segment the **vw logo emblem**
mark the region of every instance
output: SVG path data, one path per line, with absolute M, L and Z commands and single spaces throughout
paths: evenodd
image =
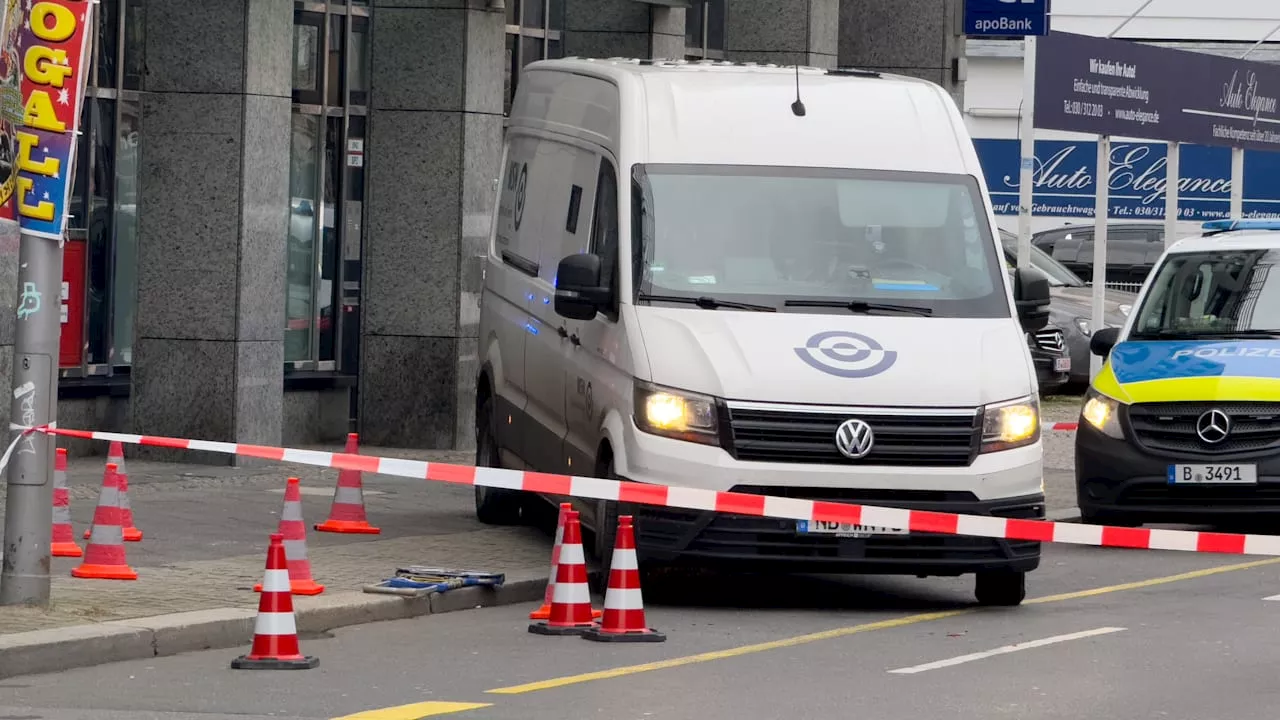
M 847 378 L 867 378 L 883 373 L 895 363 L 898 355 L 896 351 L 885 350 L 876 340 L 860 334 L 843 331 L 827 331 L 812 335 L 803 347 L 795 348 L 796 355 L 808 365 L 827 374 Z
M 850 459 L 860 459 L 868 455 L 874 446 L 874 434 L 870 426 L 864 421 L 857 419 L 850 419 L 842 423 L 837 429 L 835 439 L 836 446 L 840 453 Z
M 1222 442 L 1229 436 L 1231 428 L 1231 421 L 1229 416 L 1222 410 L 1216 408 L 1201 414 L 1196 423 L 1196 432 L 1200 439 L 1207 444 L 1216 444 Z

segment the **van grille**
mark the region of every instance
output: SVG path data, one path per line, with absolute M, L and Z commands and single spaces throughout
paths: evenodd
M 1195 402 L 1143 403 L 1131 405 L 1128 412 L 1130 426 L 1138 442 L 1150 451 L 1217 455 L 1266 451 L 1280 447 L 1280 403 L 1251 402 L 1221 403 Z M 1196 426 L 1201 414 L 1214 409 L 1223 410 L 1231 419 L 1230 432 L 1224 441 L 1214 444 L 1205 443 L 1198 436 Z
M 729 452 L 738 460 L 766 462 L 887 466 L 962 467 L 970 465 L 978 453 L 981 437 L 980 415 L 974 410 L 959 410 L 945 414 L 893 414 L 883 410 L 850 408 L 837 411 L 826 409 L 735 407 L 730 405 L 728 412 L 731 432 Z M 866 457 L 853 461 L 840 453 L 835 443 L 836 430 L 844 421 L 855 418 L 866 421 L 874 434 L 874 447 Z

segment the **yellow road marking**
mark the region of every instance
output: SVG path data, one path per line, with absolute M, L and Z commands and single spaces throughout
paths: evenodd
M 331 720 L 412 720 L 482 708 L 492 706 L 485 703 L 472 703 L 431 701 L 373 710 L 364 711 Z
M 959 610 L 924 613 L 888 620 L 840 628 L 778 640 L 705 653 L 557 678 L 520 685 L 487 690 L 488 694 L 517 695 L 583 683 L 719 660 L 839 638 L 860 633 L 901 627 L 975 613 L 980 608 L 968 608 Z M 1145 588 L 1211 576 L 1224 573 L 1280 564 L 1280 557 L 1264 560 L 1221 566 L 1163 577 L 1029 599 L 1024 604 L 1041 604 L 1093 597 L 1118 592 Z

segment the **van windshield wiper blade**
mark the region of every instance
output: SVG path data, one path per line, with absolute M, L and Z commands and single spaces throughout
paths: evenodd
M 686 304 L 692 304 L 704 309 L 717 309 L 721 308 L 769 312 L 777 312 L 777 308 L 771 306 L 722 300 L 709 296 L 690 297 L 665 295 L 656 295 L 641 293 L 636 298 L 641 301 L 654 302 L 666 302 Z
M 850 301 L 834 300 L 801 300 L 788 300 L 783 303 L 788 307 L 805 307 L 846 308 L 855 313 L 870 314 L 884 312 L 896 312 L 926 316 L 933 315 L 933 310 L 929 308 L 914 306 L 883 303 L 876 303 L 854 300 Z

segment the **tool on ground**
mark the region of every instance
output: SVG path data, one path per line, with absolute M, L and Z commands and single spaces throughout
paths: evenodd
M 341 469 L 339 474 L 328 518 L 323 522 L 314 526 L 315 530 L 323 532 L 361 534 L 379 534 L 381 529 L 368 524 L 363 493 L 362 472 L 354 469 Z M 350 433 L 347 437 L 345 453 L 354 455 L 358 453 L 358 434 Z
M 418 598 L 434 593 L 441 593 L 461 587 L 500 587 L 506 578 L 504 574 L 472 570 L 465 570 L 419 566 L 411 566 L 404 568 L 398 568 L 394 577 L 378 583 L 362 586 L 365 593 L 388 594 Z
M 67 449 L 57 447 L 55 460 L 52 517 L 51 554 L 55 557 L 82 557 L 83 553 L 82 549 L 75 541 L 70 511 L 70 495 L 67 483 Z
M 95 509 L 90 539 L 85 551 L 82 564 L 71 571 L 72 577 L 93 579 L 137 580 L 138 574 L 126 563 L 126 554 L 123 542 L 121 512 L 119 504 L 119 480 L 115 463 L 107 463 L 98 504 Z
M 118 467 L 116 472 L 119 479 L 119 491 L 123 540 L 127 542 L 136 542 L 143 539 L 143 532 L 134 525 L 134 519 L 128 492 L 128 476 L 124 461 L 123 444 L 118 441 L 109 444 L 107 463 L 113 463 Z M 83 536 L 87 540 L 90 536 L 90 531 L 86 530 Z
M 319 662 L 318 658 L 301 654 L 292 601 L 291 581 L 286 555 L 284 535 L 275 532 L 270 537 L 262 588 L 251 651 L 231 661 L 232 669 L 263 669 L 286 670 L 315 668 Z
M 632 516 L 620 516 L 607 588 L 604 600 L 603 619 L 599 626 L 587 630 L 581 635 L 584 639 L 608 642 L 664 642 L 667 636 L 648 627 L 643 606 L 640 575 L 635 542 L 633 520 Z
M 579 635 L 589 628 L 595 627 L 588 583 L 588 574 L 582 542 L 579 515 L 575 510 L 567 513 L 563 540 L 555 579 L 550 616 L 546 621 L 534 622 L 528 626 L 528 632 L 545 635 Z
M 554 541 L 551 556 L 551 563 L 543 603 L 540 607 L 531 612 L 529 616 L 530 620 L 549 620 L 555 581 L 563 539 L 564 526 L 567 513 L 572 511 L 572 503 L 560 503 Z M 593 619 L 599 619 L 601 615 L 600 610 L 593 610 Z
M 287 480 L 283 507 L 278 525 L 278 533 L 282 535 L 292 593 L 297 595 L 312 596 L 321 594 L 324 590 L 324 586 L 317 583 L 313 579 L 306 546 L 306 528 L 302 513 L 300 482 L 299 478 L 291 477 Z M 254 592 L 262 592 L 263 585 L 259 584 L 254 587 Z

